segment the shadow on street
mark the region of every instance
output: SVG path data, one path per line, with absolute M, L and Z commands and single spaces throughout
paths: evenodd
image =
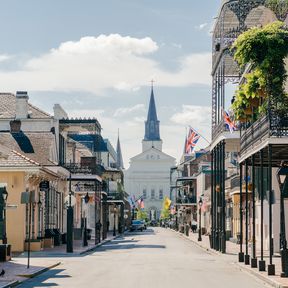
M 29 288 L 35 287 L 35 283 L 37 283 L 37 287 L 53 287 L 60 286 L 56 283 L 43 283 L 47 280 L 50 279 L 69 278 L 72 276 L 68 275 L 57 275 L 60 273 L 66 270 L 62 269 L 52 269 L 45 273 L 40 275 L 37 277 L 26 281 L 22 284 L 18 285 L 20 286 L 18 287 Z

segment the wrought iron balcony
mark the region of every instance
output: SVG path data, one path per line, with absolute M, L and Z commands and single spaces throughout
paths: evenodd
M 215 125 L 212 129 L 212 139 L 214 140 L 223 133 L 226 132 L 230 132 L 229 129 L 226 124 L 225 124 L 223 119 L 218 123 L 220 124 Z M 238 129 L 235 131 L 239 131 Z M 235 137 L 237 138 L 236 135 Z
M 73 174 L 88 174 L 97 175 L 101 176 L 104 170 L 104 169 L 101 165 L 97 164 L 89 165 L 84 165 L 80 163 L 67 163 L 63 165 L 63 166 Z
M 282 115 L 274 111 L 264 117 L 260 118 L 249 126 L 245 127 L 245 131 L 241 133 L 241 138 L 240 142 L 241 148 L 241 153 L 243 154 L 248 150 L 263 142 L 269 138 L 277 138 L 288 137 L 288 114 Z
M 230 186 L 231 190 L 235 188 L 240 187 L 240 176 L 238 175 L 234 175 L 231 179 Z
M 122 193 L 115 191 L 110 191 L 108 192 L 107 193 L 108 199 L 113 200 L 122 200 L 124 199 L 124 195 Z

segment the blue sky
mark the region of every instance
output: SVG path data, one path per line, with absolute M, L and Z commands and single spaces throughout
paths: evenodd
M 204 0 L 200 1 L 188 0 L 107 0 L 103 1 L 89 0 L 52 0 L 48 1 L 30 0 L 23 1 L 10 0 L 1 3 L 1 22 L 5 24 L 0 26 L 1 43 L 0 50 L 0 84 L 2 91 L 11 92 L 18 90 L 28 90 L 30 97 L 30 101 L 51 113 L 54 103 L 60 103 L 70 116 L 97 117 L 102 124 L 104 137 L 109 137 L 112 143 L 116 143 L 117 131 L 119 127 L 125 167 L 128 167 L 129 159 L 141 151 L 141 141 L 144 135 L 144 125 L 150 93 L 150 79 L 155 79 L 155 94 L 164 151 L 179 159 L 183 148 L 185 126 L 191 125 L 210 138 L 211 68 L 211 40 L 210 31 L 221 1 Z M 199 147 L 206 145 L 205 141 L 201 141 Z

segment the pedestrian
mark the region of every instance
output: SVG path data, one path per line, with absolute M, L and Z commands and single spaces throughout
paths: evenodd
M 191 227 L 193 233 L 195 233 L 197 230 L 197 223 L 193 218 L 192 222 Z

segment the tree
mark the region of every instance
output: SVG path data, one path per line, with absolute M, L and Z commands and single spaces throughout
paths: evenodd
M 254 110 L 256 118 L 260 114 L 267 113 L 267 106 L 281 113 L 287 110 L 288 106 L 288 99 L 284 87 L 285 82 L 287 78 L 285 63 L 285 59 L 288 54 L 288 31 L 285 23 L 278 21 L 269 24 L 263 27 L 254 27 L 243 33 L 238 37 L 232 47 L 234 58 L 238 63 L 241 69 L 245 69 L 249 63 L 252 67 L 251 72 L 244 74 L 245 80 L 236 93 L 232 108 L 235 114 L 236 120 L 240 120 L 241 117 L 251 118 L 251 110 Z

